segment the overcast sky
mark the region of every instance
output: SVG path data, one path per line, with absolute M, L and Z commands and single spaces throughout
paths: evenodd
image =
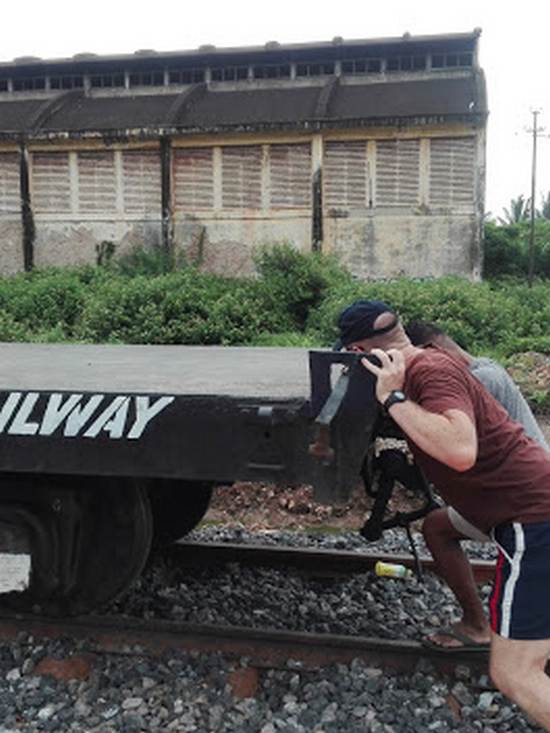
M 550 130 L 549 6 L 539 0 L 493 3 L 488 0 L 415 0 L 393 0 L 387 3 L 368 0 L 342 0 L 336 3 L 301 0 L 267 2 L 244 0 L 197 2 L 166 0 L 158 5 L 125 0 L 96 0 L 87 3 L 63 0 L 29 0 L 20 3 L 3 1 L 0 34 L 0 60 L 9 61 L 18 56 L 35 55 L 44 58 L 68 57 L 80 52 L 104 54 L 128 53 L 144 48 L 165 51 L 192 49 L 207 43 L 222 46 L 259 45 L 271 40 L 287 43 L 329 40 L 338 35 L 346 39 L 400 36 L 406 31 L 414 35 L 465 32 L 481 27 L 480 60 L 487 77 L 490 115 L 488 130 L 487 210 L 498 216 L 513 196 L 530 195 L 532 137 L 525 131 L 531 127 L 533 109 L 541 109 L 540 124 Z M 541 137 L 539 142 L 537 200 L 550 189 L 550 138 Z

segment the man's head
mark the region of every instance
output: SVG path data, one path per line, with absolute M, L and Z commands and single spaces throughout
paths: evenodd
M 335 348 L 362 351 L 367 351 L 373 348 L 388 348 L 395 345 L 407 345 L 400 342 L 404 339 L 408 342 L 398 317 L 392 307 L 382 301 L 376 300 L 357 300 L 342 311 L 338 319 L 338 325 L 340 336 Z
M 435 344 L 444 338 L 448 338 L 444 331 L 435 324 L 431 322 L 416 320 L 405 325 L 405 330 L 412 344 L 416 346 L 423 346 L 431 344 Z
M 469 356 L 453 339 L 434 323 L 422 321 L 411 321 L 405 327 L 405 331 L 412 344 L 420 347 L 430 345 L 437 346 L 449 352 L 459 354 L 463 356 Z

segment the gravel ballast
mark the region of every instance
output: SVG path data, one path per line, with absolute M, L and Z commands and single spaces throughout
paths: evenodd
M 234 562 L 193 570 L 181 567 L 173 557 L 158 553 L 126 597 L 111 606 L 110 611 L 148 619 L 159 618 L 202 624 L 223 624 L 310 632 L 358 635 L 391 639 L 417 639 L 449 623 L 458 610 L 452 592 L 435 576 L 426 572 L 423 584 L 415 578 L 406 580 L 375 577 L 373 572 L 315 579 L 291 568 L 249 567 Z M 199 541 L 234 542 L 363 551 L 404 552 L 409 548 L 405 532 L 388 531 L 381 542 L 366 544 L 357 533 L 328 535 L 273 531 L 256 533 L 238 529 L 205 528 L 191 533 L 187 539 Z M 492 550 L 477 544 L 477 553 L 486 557 Z M 491 588 L 487 585 L 480 590 L 486 601 Z M 416 540 L 422 555 L 426 553 L 419 536 Z
M 386 672 L 357 660 L 349 665 L 330 665 L 313 672 L 303 670 L 297 662 L 288 661 L 286 669 L 257 671 L 248 667 L 245 659 L 229 662 L 219 655 L 176 653 L 150 659 L 136 651 L 129 655 L 89 654 L 84 643 L 41 641 L 22 635 L 18 641 L 0 648 L 0 733 L 41 731 L 91 733 L 124 733 L 152 731 L 168 731 L 208 733 L 416 733 L 453 731 L 491 733 L 535 730 L 518 711 L 490 687 L 486 675 L 472 676 L 467 666 L 457 666 L 453 674 L 445 678 L 437 676 L 428 663 L 419 662 L 414 673 L 407 675 Z M 37 672 L 45 661 L 73 659 L 85 653 L 90 668 L 84 679 L 63 680 Z M 237 693 L 235 680 L 243 672 L 254 680 L 253 690 L 247 698 Z
M 246 659 L 229 661 L 220 655 L 176 652 L 152 659 L 133 647 L 128 654 L 95 653 L 86 642 L 38 640 L 22 635 L 17 642 L 0 646 L 0 733 L 39 731 L 93 733 L 172 731 L 209 733 L 415 733 L 455 731 L 489 733 L 537 730 L 516 707 L 494 690 L 487 676 L 472 673 L 467 666 L 460 666 L 448 677 L 440 676 L 423 660 L 410 675 L 385 671 L 358 660 L 349 665 L 327 665 L 312 673 L 290 659 L 285 669 L 259 671 L 249 667 Z M 426 582 L 377 578 L 371 573 L 314 580 L 289 569 L 252 568 L 233 563 L 183 572 L 166 554 L 158 553 L 126 597 L 105 610 L 145 618 L 164 618 L 184 621 L 413 639 L 448 622 L 457 609 L 451 594 L 437 578 L 426 574 Z M 408 544 L 404 532 L 387 532 L 383 541 L 369 546 L 354 532 L 334 535 L 276 532 L 251 533 L 243 529 L 202 528 L 188 536 L 193 541 L 238 542 L 386 552 L 407 552 Z M 90 669 L 77 679 L 57 679 L 46 673 L 57 659 L 65 662 L 84 657 Z M 245 692 L 234 682 L 242 674 L 253 679 Z M 488 549 L 471 545 L 469 552 L 487 557 Z M 420 553 L 426 553 L 418 537 Z

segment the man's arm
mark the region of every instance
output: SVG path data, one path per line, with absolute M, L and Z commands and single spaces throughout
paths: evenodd
M 431 412 L 408 399 L 406 402 L 397 403 L 390 407 L 391 417 L 420 449 L 438 461 L 457 471 L 463 472 L 473 467 L 477 458 L 477 433 L 471 418 L 464 412 L 458 409 L 450 409 L 440 413 Z M 405 379 L 405 358 L 399 350 L 392 349 L 387 352 L 374 348 L 371 353 L 379 358 L 381 364 L 380 368 L 367 359 L 362 360 L 363 366 L 377 377 L 376 392 L 377 399 L 383 404 L 392 391 L 402 389 Z
M 403 403 L 397 403 L 390 407 L 389 412 L 392 418 L 412 441 L 424 452 L 440 462 L 459 472 L 467 471 L 475 464 L 477 456 L 477 437 L 475 428 L 469 416 L 457 409 L 448 410 L 440 414 L 428 411 L 410 400 Z

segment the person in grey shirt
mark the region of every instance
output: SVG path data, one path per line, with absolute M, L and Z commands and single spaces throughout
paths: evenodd
M 440 345 L 450 351 L 455 348 L 469 359 L 469 370 L 505 408 L 512 419 L 522 424 L 526 434 L 541 444 L 546 450 L 550 450 L 549 446 L 529 406 L 518 387 L 504 368 L 494 360 L 484 357 L 473 357 L 458 346 L 449 336 L 443 335 L 444 343 L 453 344 L 449 346 Z
M 424 639 L 426 645 L 450 652 L 489 646 L 490 634 L 489 624 L 484 612 L 469 563 L 459 543 L 465 539 L 486 542 L 493 540 L 465 519 L 452 507 L 443 507 L 433 511 L 425 518 L 422 529 L 426 543 L 438 566 L 439 571 L 455 594 L 463 612 L 463 618 L 456 623 Z M 473 357 L 435 324 L 416 320 L 406 325 L 406 333 L 414 346 L 435 346 L 446 351 L 467 364 L 470 371 L 501 404 L 513 420 L 521 424 L 527 436 L 541 444 L 546 450 L 550 449 L 540 428 L 528 404 L 517 386 L 504 368 L 493 360 L 483 357 Z

